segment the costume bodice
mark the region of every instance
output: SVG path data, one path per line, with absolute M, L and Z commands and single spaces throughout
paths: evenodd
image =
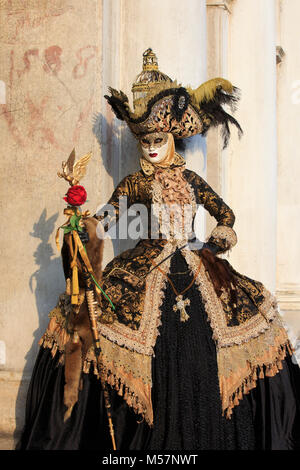
M 222 251 L 229 249 L 229 243 L 235 244 L 235 236 L 232 229 L 235 218 L 233 212 L 225 203 L 201 177 L 194 172 L 185 168 L 181 161 L 180 165 L 175 164 L 165 169 L 156 169 L 152 172 L 141 170 L 125 177 L 116 188 L 107 204 L 96 217 L 104 226 L 105 232 L 109 230 L 119 219 L 124 212 L 135 205 L 136 211 L 143 212 L 143 216 L 147 226 L 141 238 L 148 239 L 179 239 L 186 240 L 192 231 L 193 222 L 198 206 L 202 205 L 217 221 L 217 231 L 210 241 L 219 245 Z M 222 237 L 218 236 L 222 230 Z

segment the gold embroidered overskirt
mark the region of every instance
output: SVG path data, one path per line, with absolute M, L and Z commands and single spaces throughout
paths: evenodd
M 153 414 L 151 398 L 152 379 L 151 374 L 151 364 L 159 328 L 166 276 L 157 269 L 150 271 L 153 266 L 168 257 L 181 242 L 171 241 L 161 238 L 141 240 L 135 247 L 124 252 L 114 258 L 103 271 L 102 287 L 114 304 L 116 309 L 102 296 L 98 324 L 101 340 L 101 365 L 104 378 L 136 412 L 142 414 L 149 425 L 153 425 Z M 257 378 L 264 375 L 271 376 L 277 373 L 286 354 L 291 352 L 289 341 L 277 310 L 276 301 L 262 284 L 238 273 L 226 262 L 235 281 L 237 297 L 236 309 L 232 310 L 226 291 L 220 298 L 216 293 L 212 282 L 202 263 L 199 271 L 200 252 L 183 249 L 182 253 L 196 277 L 195 281 L 203 299 L 208 321 L 210 322 L 217 351 L 217 364 L 223 412 L 229 417 L 241 398 L 255 386 Z M 236 244 L 236 236 L 233 230 L 234 214 L 219 196 L 209 187 L 205 181 L 193 172 L 183 168 L 183 174 L 192 198 L 198 204 L 202 204 L 216 219 L 218 223 L 209 240 L 219 246 L 222 253 Z M 109 202 L 116 210 L 108 221 L 108 225 L 116 222 L 121 214 L 119 200 L 120 196 L 127 196 L 129 205 L 138 202 L 150 207 L 153 196 L 153 173 L 141 171 L 127 177 L 118 185 Z M 52 313 L 48 328 L 40 343 L 63 355 L 65 345 L 69 338 L 66 326 L 68 313 L 66 298 Z M 92 363 L 96 372 L 94 351 L 92 346 L 83 359 L 83 372 L 88 372 Z M 170 261 L 169 257 L 163 264 L 164 271 L 168 272 Z

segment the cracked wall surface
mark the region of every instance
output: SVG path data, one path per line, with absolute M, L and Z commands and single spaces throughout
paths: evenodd
M 0 338 L 5 344 L 5 363 L 0 365 L 0 405 L 1 429 L 7 432 L 23 421 L 22 410 L 29 377 L 38 348 L 38 341 L 47 324 L 49 311 L 55 306 L 58 296 L 65 288 L 60 256 L 54 241 L 55 230 L 64 222 L 63 210 L 66 205 L 62 198 L 69 187 L 65 181 L 57 177 L 57 172 L 74 147 L 78 157 L 92 150 L 93 157 L 88 170 L 90 175 L 85 184 L 89 197 L 89 205 L 94 208 L 100 198 L 99 177 L 101 172 L 100 149 L 92 131 L 94 115 L 100 111 L 101 81 L 101 30 L 102 26 L 101 1 L 79 2 L 75 0 L 27 1 L 0 1 L 0 77 L 1 83 L 0 116 L 1 148 L 1 183 L 0 187 L 1 215 L 6 227 L 2 231 L 1 255 L 2 269 L 6 272 L 2 279 L 0 321 Z

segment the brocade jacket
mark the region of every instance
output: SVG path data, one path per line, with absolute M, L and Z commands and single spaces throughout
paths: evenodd
M 153 262 L 159 255 L 168 241 L 161 232 L 161 225 L 157 224 L 159 233 L 152 239 L 150 232 L 148 238 L 141 239 L 134 248 L 126 250 L 108 263 L 103 272 L 103 282 L 102 287 L 115 306 L 114 311 L 106 298 L 102 295 L 102 309 L 103 321 L 113 322 L 115 319 L 134 330 L 138 329 L 143 312 L 143 303 L 145 292 L 145 282 L 148 272 L 154 267 Z M 217 220 L 217 225 L 208 240 L 220 248 L 220 254 L 235 246 L 237 238 L 233 228 L 235 218 L 234 213 L 223 200 L 205 181 L 205 180 L 194 172 L 185 168 L 185 160 L 179 155 L 175 153 L 175 162 L 169 169 L 181 168 L 183 177 L 187 184 L 191 197 L 191 205 L 195 206 L 192 212 L 192 225 L 197 209 L 197 204 L 202 206 Z M 127 176 L 118 184 L 107 204 L 114 208 L 113 214 L 102 213 L 94 216 L 104 224 L 105 231 L 112 227 L 121 217 L 126 206 L 120 202 L 125 195 L 127 199 L 127 209 L 134 204 L 143 204 L 147 208 L 149 216 L 148 226 L 154 223 L 152 218 L 150 221 L 151 205 L 155 202 L 159 204 L 163 202 L 155 189 L 156 184 L 154 176 L 155 172 L 152 165 L 141 159 L 141 170 Z M 237 273 L 238 283 L 241 287 L 237 308 L 234 317 L 225 297 L 224 301 L 224 309 L 227 313 L 228 326 L 239 324 L 252 316 L 264 299 L 262 284 Z M 180 240 L 174 247 L 183 245 L 186 240 Z M 199 257 L 199 250 L 194 251 Z
M 200 292 L 216 346 L 219 382 L 223 413 L 229 418 L 233 409 L 248 391 L 255 387 L 258 378 L 276 375 L 282 367 L 282 362 L 287 354 L 292 354 L 288 337 L 280 319 L 275 298 L 261 283 L 236 272 L 226 260 L 185 247 L 197 208 L 201 204 L 218 222 L 208 241 L 219 246 L 223 253 L 236 244 L 236 235 L 232 228 L 235 218 L 233 212 L 202 178 L 192 171 L 186 169 L 183 158 L 176 154 L 174 164 L 166 169 L 154 169 L 152 165 L 141 161 L 142 169 L 124 178 L 117 187 L 108 202 L 115 210 L 106 216 L 105 211 L 95 216 L 106 230 L 117 222 L 126 206 L 120 202 L 122 196 L 127 196 L 127 207 L 142 203 L 148 210 L 151 225 L 153 212 L 157 225 L 157 233 L 147 230 L 147 236 L 139 241 L 134 248 L 126 250 L 106 265 L 102 277 L 102 288 L 113 304 L 114 308 L 104 295 L 100 293 L 100 303 L 97 309 L 97 326 L 100 336 L 101 353 L 100 358 L 102 379 L 117 391 L 135 412 L 142 415 L 149 425 L 153 425 L 152 388 L 152 359 L 161 320 L 161 306 L 170 267 L 170 256 L 179 247 L 194 277 L 196 285 Z M 59 349 L 62 360 L 65 355 L 67 370 L 73 374 L 77 370 L 77 382 L 65 380 L 70 384 L 71 398 L 79 386 L 80 368 L 87 374 L 94 363 L 94 373 L 98 374 L 97 362 L 93 347 L 88 347 L 88 328 L 78 328 L 77 336 L 67 329 L 71 310 L 70 295 L 62 295 L 57 306 L 50 314 L 49 326 L 40 343 L 45 347 L 51 348 L 54 355 Z M 173 225 L 167 238 L 170 220 L 161 208 L 170 208 L 176 200 L 173 221 L 179 219 L 181 209 L 187 206 L 191 209 L 184 222 L 188 221 L 191 227 L 182 231 L 182 223 Z M 219 290 L 212 266 L 218 266 L 220 280 L 229 278 L 231 287 Z M 79 315 L 72 313 L 71 318 L 83 319 L 87 323 L 87 303 L 83 295 Z M 80 347 L 82 355 L 77 357 L 76 368 L 69 350 Z M 162 263 L 163 271 L 154 267 Z M 75 403 L 71 400 L 70 410 Z M 234 291 L 234 300 L 230 295 Z

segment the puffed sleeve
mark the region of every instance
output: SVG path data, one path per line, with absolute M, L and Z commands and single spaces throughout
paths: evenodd
M 196 202 L 204 206 L 204 207 L 217 221 L 217 225 L 213 230 L 208 239 L 208 243 L 213 243 L 220 248 L 219 253 L 224 252 L 233 247 L 237 242 L 237 237 L 235 232 L 232 227 L 233 227 L 235 220 L 235 216 L 233 212 L 218 194 L 207 184 L 205 180 L 195 173 L 193 173 L 193 184 L 196 195 Z
M 105 232 L 107 232 L 113 225 L 117 223 L 119 219 L 126 210 L 136 201 L 137 197 L 137 184 L 136 180 L 131 176 L 133 175 L 128 175 L 119 183 L 109 200 L 94 216 L 98 220 L 102 223 Z

